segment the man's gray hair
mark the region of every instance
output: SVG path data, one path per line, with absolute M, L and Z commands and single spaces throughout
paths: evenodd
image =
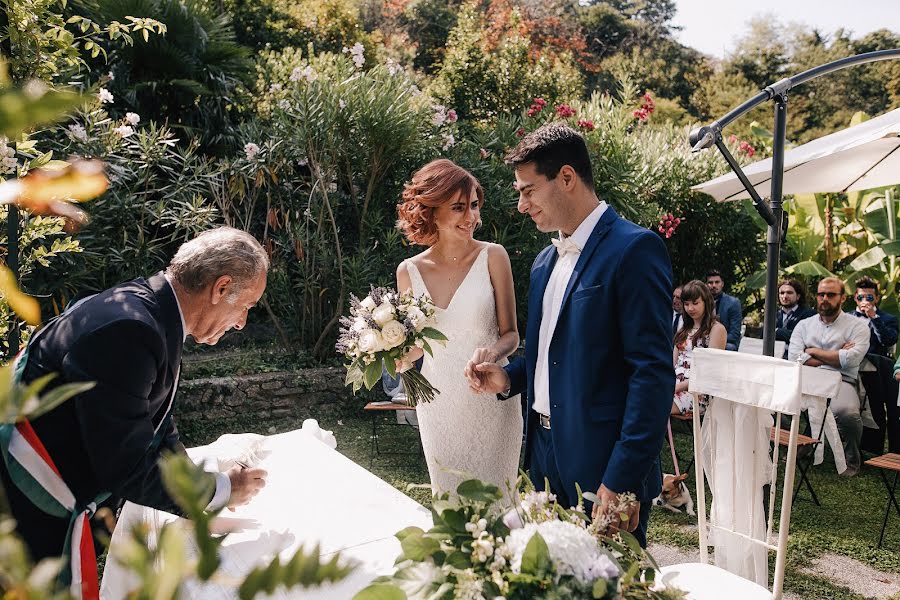
M 220 227 L 202 233 L 195 238 L 181 245 L 168 267 L 168 271 L 172 277 L 190 293 L 199 292 L 215 282 L 220 277 L 226 275 L 231 276 L 233 281 L 229 295 L 229 299 L 236 299 L 246 284 L 268 271 L 269 261 L 265 251 L 256 239 L 246 232 L 230 227 Z

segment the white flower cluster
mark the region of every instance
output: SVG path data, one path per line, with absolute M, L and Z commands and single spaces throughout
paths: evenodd
M 303 68 L 297 67 L 293 69 L 290 77 L 290 81 L 297 82 L 301 79 L 306 79 L 306 81 L 311 83 L 317 79 L 318 75 L 311 65 L 308 65 Z
M 126 138 L 134 134 L 134 130 L 132 126 L 125 124 L 120 126 L 113 129 L 116 134 L 122 138 Z
M 512 570 L 517 573 L 521 571 L 522 557 L 529 542 L 535 533 L 539 533 L 546 543 L 557 577 L 570 574 L 582 582 L 591 582 L 598 579 L 612 579 L 619 575 L 618 568 L 608 555 L 602 551 L 595 537 L 586 528 L 563 521 L 547 521 L 540 523 L 529 523 L 520 529 L 513 530 L 507 538 L 505 544 L 511 557 L 510 564 Z
M 105 88 L 100 88 L 98 95 L 100 102 L 105 104 L 114 102 L 114 95 Z
M 250 142 L 244 145 L 244 152 L 247 160 L 254 160 L 260 151 L 259 146 L 254 143 Z
M 69 125 L 67 129 L 68 129 L 67 134 L 70 138 L 76 141 L 84 142 L 88 142 L 88 136 L 85 128 L 81 124 L 75 123 Z
M 365 64 L 364 47 L 360 42 L 356 42 L 351 48 L 343 47 L 341 52 L 349 53 L 357 69 L 362 69 L 363 65 Z
M 15 174 L 18 167 L 18 163 L 15 157 L 15 150 L 9 147 L 7 138 L 0 138 L 0 175 Z

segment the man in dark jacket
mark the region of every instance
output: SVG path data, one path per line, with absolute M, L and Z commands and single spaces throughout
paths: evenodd
M 779 283 L 778 293 L 780 308 L 777 315 L 776 324 L 776 340 L 785 341 L 783 358 L 787 359 L 791 335 L 798 322 L 815 315 L 816 311 L 806 305 L 805 289 L 799 281 L 793 278 L 783 280 Z
M 225 227 L 206 232 L 182 245 L 165 272 L 129 281 L 83 300 L 36 332 L 16 362 L 21 382 L 27 384 L 49 373 L 58 374 L 52 383 L 95 382 L 95 386 L 32 421 L 2 427 L 0 475 L 18 530 L 35 559 L 64 555 L 73 561 L 90 553 L 75 537 L 91 545 L 86 522 L 101 501 L 110 496 L 178 514 L 178 506 L 162 485 L 159 461 L 162 451 L 184 452 L 173 417 L 184 339 L 190 334 L 198 343 L 215 344 L 228 329 L 244 327 L 247 315 L 265 290 L 268 259 L 258 242 L 245 232 Z M 209 510 L 246 504 L 265 484 L 265 470 L 233 468 L 226 473 L 207 474 L 216 487 L 208 506 Z M 68 536 L 73 537 L 72 545 L 65 545 Z
M 726 329 L 727 333 L 726 350 L 737 351 L 740 345 L 742 320 L 742 312 L 740 302 L 736 297 L 724 293 L 724 280 L 719 270 L 710 270 L 706 275 L 706 282 L 715 300 L 717 316 Z
M 875 354 L 891 358 L 891 349 L 896 343 L 898 339 L 898 319 L 891 314 L 881 310 L 877 307 L 880 297 L 877 283 L 871 277 L 863 276 L 856 283 L 855 299 L 857 307 L 852 314 L 867 321 L 871 333 L 869 353 Z

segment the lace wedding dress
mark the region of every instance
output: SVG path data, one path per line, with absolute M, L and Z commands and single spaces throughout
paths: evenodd
M 477 257 L 446 309 L 436 308 L 436 328 L 448 337 L 447 345 L 432 344 L 434 356 L 425 355 L 422 373 L 439 391 L 434 401 L 417 405 L 417 417 L 432 488 L 435 493 L 454 492 L 461 481 L 474 478 L 498 485 L 505 495 L 516 481 L 523 433 L 523 423 L 519 396 L 501 402 L 492 394 L 476 394 L 471 390 L 463 373 L 476 348 L 492 346 L 499 338 L 494 293 L 488 269 L 487 245 Z M 406 261 L 414 295 L 429 294 L 421 275 L 412 261 Z

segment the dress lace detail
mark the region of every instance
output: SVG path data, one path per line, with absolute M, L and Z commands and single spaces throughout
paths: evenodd
M 458 483 L 473 477 L 498 485 L 506 493 L 514 484 L 517 477 L 523 429 L 523 423 L 519 396 L 499 402 L 493 394 L 477 394 L 472 392 L 463 373 L 476 348 L 493 345 L 499 337 L 493 286 L 490 280 L 487 245 L 479 254 L 445 310 L 437 307 L 435 327 L 449 338 L 445 346 L 432 344 L 434 356 L 425 355 L 422 373 L 439 391 L 432 402 L 417 405 L 417 414 L 422 442 L 433 491 L 455 493 Z M 410 261 L 405 261 L 414 294 L 430 294 L 416 266 Z

